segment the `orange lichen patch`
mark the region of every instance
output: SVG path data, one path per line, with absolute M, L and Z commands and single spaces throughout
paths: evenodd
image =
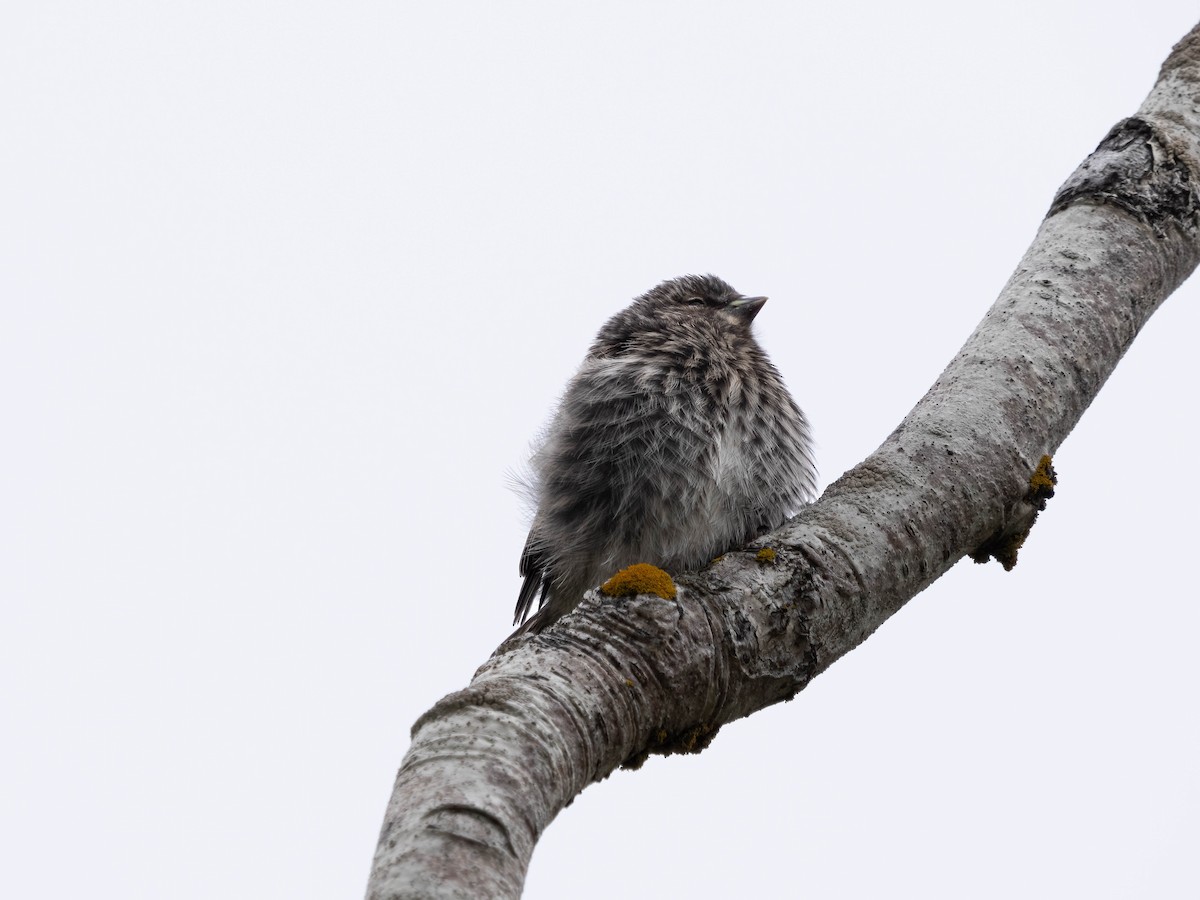
M 775 550 L 769 547 L 765 547 L 758 551 L 756 558 L 759 563 L 766 565 L 773 564 L 776 560 L 777 555 Z
M 637 563 L 618 572 L 599 588 L 602 593 L 611 597 L 651 594 L 670 600 L 676 598 L 677 588 L 669 574 L 663 570 L 645 563 Z

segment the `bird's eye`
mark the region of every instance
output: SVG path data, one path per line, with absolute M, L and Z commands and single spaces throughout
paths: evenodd
M 688 305 L 699 306 L 705 305 L 705 301 L 703 298 L 696 296 L 692 296 L 685 299 L 684 303 Z

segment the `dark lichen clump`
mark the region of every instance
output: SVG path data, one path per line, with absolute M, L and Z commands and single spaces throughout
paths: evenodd
M 675 735 L 660 727 L 650 738 L 651 743 L 641 751 L 633 755 L 622 764 L 622 769 L 635 770 L 641 767 L 650 755 L 669 755 L 701 752 L 707 748 L 719 730 L 719 726 L 705 723 L 686 728 Z
M 1034 508 L 1022 525 L 999 533 L 970 554 L 973 561 L 982 564 L 994 557 L 1007 572 L 1013 569 L 1017 562 L 1017 556 L 1040 512 L 1045 510 L 1048 499 L 1054 496 L 1057 478 L 1050 455 L 1043 455 L 1029 480 L 1029 489 L 1023 499 Z

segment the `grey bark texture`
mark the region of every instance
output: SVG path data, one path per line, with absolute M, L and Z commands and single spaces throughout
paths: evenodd
M 829 665 L 863 641 L 900 607 L 966 555 L 1010 562 L 1045 497 L 1030 480 L 1069 433 L 1153 311 L 1191 273 L 1200 258 L 1200 30 L 1198 25 L 1171 52 L 1150 95 L 1135 115 L 1117 124 L 1060 189 L 1033 243 L 994 305 L 927 394 L 876 452 L 829 487 L 820 499 L 783 527 L 696 573 L 677 576 L 678 596 L 609 598 L 593 591 L 578 609 L 544 633 L 507 644 L 478 670 L 468 687 L 443 699 L 417 721 L 386 813 L 368 889 L 369 898 L 518 898 L 534 846 L 543 830 L 576 794 L 622 765 L 638 765 L 650 753 L 699 752 L 721 725 L 793 696 Z

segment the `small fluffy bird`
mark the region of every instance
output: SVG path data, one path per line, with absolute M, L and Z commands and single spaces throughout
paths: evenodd
M 586 591 L 628 565 L 644 561 L 672 572 L 689 571 L 777 526 L 815 496 L 816 476 L 809 424 L 751 331 L 752 322 L 768 298 L 744 296 L 717 277 L 689 275 L 662 283 L 636 299 L 603 326 L 564 395 L 532 459 L 529 491 L 537 507 L 519 568 L 524 579 L 516 605 L 514 624 L 525 621 L 537 599 L 540 607 L 518 632 L 538 632 L 575 607 Z

